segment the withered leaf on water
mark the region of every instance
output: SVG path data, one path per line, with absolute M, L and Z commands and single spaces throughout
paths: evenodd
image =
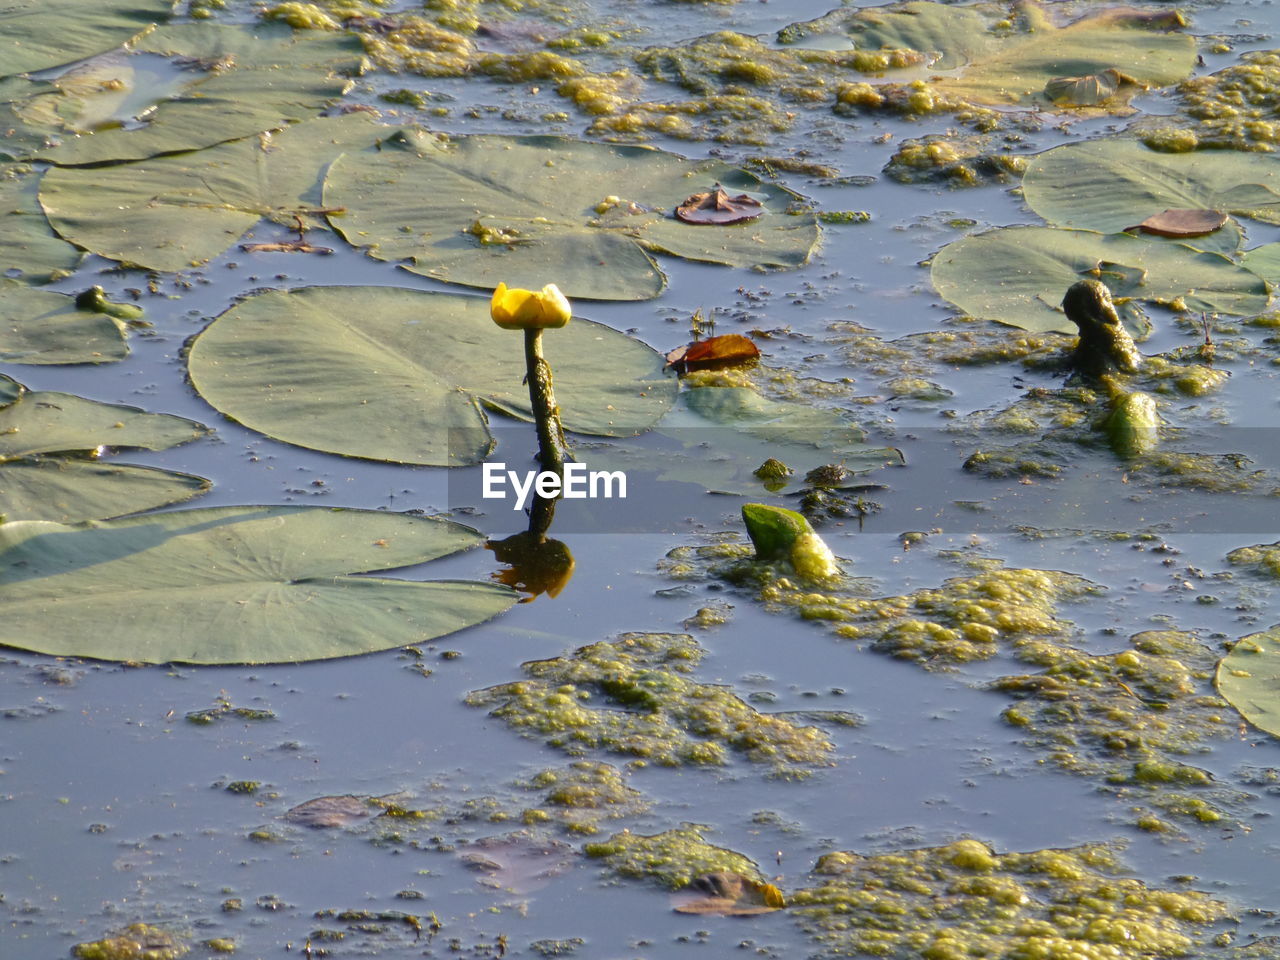
M 501 836 L 487 837 L 477 841 L 458 855 L 464 865 L 483 875 L 478 879 L 482 885 L 515 893 L 527 893 L 545 886 L 551 879 L 568 869 L 575 854 L 574 847 L 561 841 L 538 839 L 526 833 L 519 832 Z
M 307 801 L 292 808 L 284 814 L 284 819 L 289 822 L 317 829 L 332 828 L 348 826 L 369 818 L 380 811 L 378 807 L 370 802 L 370 798 L 351 795 L 339 795 L 322 797 Z
M 1127 229 L 1169 238 L 1182 238 L 1203 236 L 1212 233 L 1225 225 L 1229 218 L 1223 211 L 1206 209 L 1167 209 L 1162 212 L 1151 216 L 1135 226 Z
M 1114 68 L 1108 68 L 1097 73 L 1082 76 L 1054 78 L 1048 81 L 1044 89 L 1046 95 L 1055 105 L 1086 107 L 1099 106 L 1111 99 L 1125 83 L 1137 88 L 1146 89 L 1146 85 Z
M 667 366 L 677 366 L 687 370 L 744 363 L 759 357 L 760 351 L 753 341 L 741 334 L 727 334 L 692 342 L 675 349 L 666 355 Z
M 676 208 L 676 217 L 685 223 L 698 224 L 727 225 L 750 221 L 759 217 L 764 209 L 762 203 L 746 194 L 740 194 L 732 197 L 717 183 L 713 190 L 692 195 Z
M 732 872 L 717 872 L 696 877 L 685 891 L 675 895 L 673 909 L 679 913 L 730 916 L 752 916 L 773 912 L 786 906 L 783 894 L 776 886 Z
M 243 252 L 285 252 L 308 253 L 323 255 L 328 255 L 334 252 L 332 248 L 313 245 L 309 243 L 298 241 L 291 241 L 287 242 L 276 242 L 248 243 L 239 245 Z

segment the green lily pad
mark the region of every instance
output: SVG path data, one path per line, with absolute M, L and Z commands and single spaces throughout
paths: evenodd
M 516 593 L 500 585 L 476 582 L 422 582 L 346 575 L 420 563 L 478 545 L 483 539 L 478 532 L 448 521 L 375 511 L 276 506 L 241 506 L 178 511 L 119 520 L 73 524 L 27 521 L 0 524 L 0 644 L 52 655 L 141 662 L 228 663 L 296 662 L 365 653 L 428 640 L 492 618 L 515 602 Z
M 203 494 L 212 486 L 209 480 L 193 475 L 143 466 L 57 458 L 34 457 L 25 459 L 0 461 L 0 515 L 5 521 L 34 520 L 69 523 L 115 517 L 179 503 Z
M 157 22 L 167 19 L 173 8 L 172 0 L 7 0 L 0 12 L 0 76 L 41 70 L 82 59 L 118 46 Z
M 1275 286 L 1280 286 L 1280 241 L 1263 245 L 1248 251 L 1243 255 L 1241 262 L 1244 267 Z
M 317 119 L 296 125 L 269 138 L 251 138 L 192 153 L 103 168 L 49 170 L 41 181 L 40 201 L 55 230 L 67 239 L 102 256 L 156 270 L 178 271 L 220 255 L 263 218 L 291 224 L 296 215 L 311 225 L 324 222 L 316 210 L 320 205 L 318 182 L 325 166 L 343 151 L 373 143 L 393 131 L 361 112 L 341 117 Z
M 32 284 L 44 284 L 75 268 L 83 255 L 80 251 L 57 236 L 50 227 L 38 203 L 36 189 L 40 173 L 22 165 L 0 164 L 0 275 L 17 273 L 16 279 Z
M 1220 151 L 1173 154 L 1154 151 L 1133 140 L 1108 139 L 1068 144 L 1031 157 L 1023 181 L 1024 198 L 1035 212 L 1054 225 L 1115 233 L 1135 227 L 1149 217 L 1168 209 L 1213 210 L 1274 224 L 1280 223 L 1280 164 L 1267 155 Z M 1229 253 L 1234 252 L 1241 238 L 1238 229 L 1179 241 L 1187 245 Z
M 188 357 L 190 378 L 198 393 L 224 415 L 285 442 L 338 454 L 403 463 L 453 466 L 480 462 L 493 448 L 484 408 L 530 420 L 522 337 L 493 324 L 485 298 L 376 287 L 314 287 L 256 295 L 227 310 L 193 341 Z M 543 334 L 544 351 L 552 368 L 564 426 L 570 431 L 599 436 L 632 436 L 652 427 L 671 407 L 678 389 L 674 378 L 664 374 L 662 357 L 645 345 L 600 324 L 575 318 L 566 327 Z
M 1036 227 L 1006 227 L 963 238 L 946 246 L 933 257 L 932 280 L 940 295 L 967 313 L 1037 332 L 1077 333 L 1059 307 L 1067 288 L 1079 280 L 1092 277 L 1105 281 L 1115 297 L 1153 304 L 1167 304 L 1180 297 L 1188 310 L 1243 316 L 1262 312 L 1269 298 L 1264 281 L 1220 254 L 1199 251 L 1180 244 L 1139 239 L 1125 234 L 1105 235 L 1089 231 Z M 1133 324 L 1132 302 L 1117 306 L 1131 308 L 1127 322 Z
M 1274 626 L 1265 631 L 1241 638 L 1218 664 L 1215 680 L 1218 692 L 1253 725 L 1275 736 L 1280 736 L 1280 627 Z
M 74 297 L 31 287 L 13 280 L 0 281 L 0 360 L 26 364 L 93 364 L 120 361 L 129 354 L 121 324 L 109 316 L 77 307 Z
M 819 236 L 814 214 L 787 215 L 797 195 L 718 161 L 691 161 L 663 151 L 545 137 L 464 136 L 445 140 L 410 129 L 373 150 L 345 155 L 331 166 L 324 187 L 324 206 L 345 209 L 330 221 L 346 239 L 380 260 L 399 261 L 406 270 L 445 281 L 489 289 L 500 283 L 534 289 L 553 281 L 570 297 L 609 300 L 637 300 L 658 296 L 666 280 L 648 253 L 658 252 L 713 264 L 791 268 L 805 264 Z M 689 224 L 675 219 L 671 212 L 693 195 L 711 189 L 718 182 L 730 193 L 750 193 L 763 203 L 763 214 L 750 222 L 720 226 Z
M 783 38 L 812 38 L 823 35 L 846 36 L 858 50 L 913 50 L 931 57 L 931 69 L 949 74 L 929 80 L 931 90 L 978 105 L 1059 109 L 1044 91 L 1051 80 L 1094 74 L 1110 69 L 1121 70 L 1140 85 L 1165 86 L 1191 74 L 1197 57 L 1195 39 L 1171 30 L 1186 24 L 1175 11 L 1148 13 L 1131 10 L 1102 10 L 1062 26 L 1054 22 L 1044 7 L 1032 2 L 1019 3 L 1016 16 L 1010 17 L 1007 7 L 958 6 L 920 0 L 883 7 L 843 7 L 818 19 L 784 28 Z M 1122 97 L 1098 107 L 1123 107 Z
M 325 105 L 341 96 L 364 63 L 358 38 L 339 32 L 293 31 L 283 24 L 240 25 L 180 24 L 155 29 L 133 45 L 134 52 L 173 58 L 178 73 L 147 80 L 154 98 L 149 104 L 135 103 L 139 110 L 150 109 L 146 124 L 110 124 L 94 132 L 87 118 L 100 114 L 121 97 L 109 90 L 104 102 L 102 84 L 83 84 L 56 79 L 20 85 L 16 80 L 0 86 L 0 119 L 15 130 L 5 149 L 17 159 L 42 159 L 66 166 L 135 160 L 204 147 L 277 129 L 316 116 Z M 113 84 L 127 90 L 129 79 L 117 77 Z
M 205 436 L 210 430 L 195 421 L 171 415 L 150 413 L 135 407 L 102 403 L 69 394 L 50 391 L 27 391 L 5 376 L 0 409 L 0 461 L 47 453 L 92 452 L 98 448 L 162 450 Z
M 210 481 L 192 475 L 138 466 L 107 464 L 91 459 L 105 449 L 165 449 L 206 435 L 209 431 L 203 425 L 181 417 L 149 413 L 134 407 L 106 404 L 63 393 L 43 391 L 31 392 L 10 378 L 0 375 L 0 515 L 6 520 L 46 520 L 68 522 L 117 516 L 181 502 L 207 491 Z

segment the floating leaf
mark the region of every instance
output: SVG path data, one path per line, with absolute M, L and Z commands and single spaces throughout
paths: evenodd
M 479 462 L 493 449 L 484 408 L 530 419 L 521 338 L 494 326 L 486 298 L 385 287 L 311 287 L 289 292 L 276 291 L 254 296 L 229 309 L 195 339 L 188 357 L 191 380 L 199 393 L 219 411 L 253 429 L 296 445 L 357 457 L 427 465 L 459 465 Z M 650 428 L 671 408 L 678 387 L 673 377 L 662 373 L 662 358 L 646 346 L 607 327 L 582 319 L 544 335 L 544 350 L 554 371 L 563 422 L 570 431 L 599 436 L 631 436 Z
M 1199 209 L 1166 209 L 1160 213 L 1152 215 L 1134 227 L 1126 229 L 1168 238 L 1185 238 L 1200 237 L 1218 230 L 1228 222 L 1228 216 L 1220 211 Z
M 1280 286 L 1280 242 L 1273 242 L 1250 250 L 1245 253 L 1241 260 L 1242 265 L 1247 269 L 1266 280 L 1274 286 Z
M 57 236 L 50 227 L 38 203 L 36 189 L 40 174 L 25 165 L 0 164 L 0 276 L 7 275 L 31 284 L 44 284 L 75 268 L 82 258 L 81 252 Z
M 692 342 L 666 354 L 667 365 L 677 367 L 685 371 L 742 364 L 758 358 L 760 354 L 759 348 L 748 338 L 739 334 L 726 334 Z
M 1045 96 L 1057 106 L 1088 107 L 1103 105 L 1117 93 L 1122 83 L 1135 83 L 1133 79 L 1113 68 L 1109 68 L 1098 73 L 1074 77 L 1061 77 L 1050 80 L 1045 86 Z
M 686 223 L 708 225 L 729 225 L 756 220 L 765 210 L 759 201 L 745 193 L 732 197 L 717 183 L 712 191 L 693 194 L 677 207 L 675 212 L 678 219 Z
M 27 98 L 11 102 L 8 108 L 28 137 L 38 136 L 52 145 L 34 149 L 17 159 L 37 158 L 68 166 L 140 159 L 204 147 L 273 130 L 316 116 L 326 104 L 342 95 L 351 81 L 341 74 L 356 74 L 362 66 L 362 47 L 357 37 L 338 32 L 294 31 L 282 24 L 237 25 L 180 24 L 158 28 L 134 43 L 135 51 L 177 58 L 186 80 L 172 96 L 157 85 L 155 107 L 146 124 L 117 125 L 76 136 L 78 123 L 64 120 L 77 114 L 84 95 L 77 90 L 59 90 L 56 80 L 51 84 L 58 96 L 71 102 L 70 110 L 58 105 L 32 115 L 31 99 L 51 96 L 48 87 L 34 87 Z M 3 88 L 12 101 L 15 91 Z
M 193 475 L 143 466 L 101 463 L 96 461 L 38 457 L 0 462 L 0 515 L 5 521 L 36 520 L 69 523 L 120 516 L 183 502 L 207 492 L 211 485 L 207 479 Z
M 570 297 L 609 300 L 647 299 L 659 295 L 666 281 L 647 251 L 729 266 L 799 267 L 806 262 L 819 234 L 813 214 L 785 215 L 796 194 L 717 161 L 691 161 L 659 150 L 539 137 L 466 136 L 443 140 L 421 131 L 408 130 L 375 150 L 348 154 L 333 164 L 325 181 L 324 205 L 347 211 L 331 220 L 346 239 L 381 260 L 400 261 L 406 270 L 449 282 L 491 289 L 500 282 L 535 290 L 553 281 Z M 689 196 L 690 185 L 710 181 L 764 197 L 760 220 L 721 231 L 682 223 L 667 213 Z
M 933 257 L 932 280 L 939 293 L 966 313 L 1034 331 L 1077 332 L 1059 308 L 1066 290 L 1081 279 L 1103 279 L 1115 297 L 1165 305 L 1180 297 L 1188 310 L 1244 316 L 1261 312 L 1269 301 L 1266 286 L 1258 277 L 1219 254 L 1199 251 L 1179 244 L 1145 240 L 1122 234 L 1106 236 L 1089 231 L 1033 227 L 1005 227 L 956 240 Z M 1134 316 L 1120 311 L 1128 326 L 1134 325 Z
M 572 865 L 576 852 L 572 846 L 562 841 L 552 840 L 537 841 L 528 833 L 514 833 L 509 835 L 482 838 L 459 853 L 459 858 L 467 867 L 481 875 L 479 882 L 486 887 L 524 894 L 545 887 L 550 880 L 568 870 Z
M 122 360 L 129 352 L 121 325 L 110 317 L 98 312 L 81 309 L 71 296 L 30 287 L 13 280 L 0 280 L 0 360 L 25 364 L 98 364 Z
M 695 877 L 686 890 L 673 896 L 675 912 L 688 914 L 732 916 L 751 916 L 774 912 L 785 907 L 785 898 L 776 886 L 739 874 L 728 872 L 718 872 Z
M 8 377 L 0 377 L 0 514 L 7 520 L 47 520 L 68 522 L 117 516 L 180 502 L 205 492 L 210 484 L 204 478 L 152 468 L 101 463 L 93 460 L 50 458 L 49 454 L 86 455 L 105 447 L 159 450 L 189 441 L 209 432 L 202 425 L 184 418 L 146 412 L 133 407 L 105 404 L 57 392 L 30 392 Z
M 0 75 L 23 73 L 41 70 L 82 59 L 118 46 L 155 23 L 167 19 L 173 8 L 172 0 L 7 0 L 0 10 Z
M 1023 181 L 1024 198 L 1035 212 L 1054 225 L 1118 233 L 1164 209 L 1220 211 L 1269 223 L 1280 223 L 1280 165 L 1266 155 L 1219 151 L 1172 154 L 1153 151 L 1134 140 L 1107 139 L 1062 145 L 1031 158 Z M 1239 233 L 1225 234 L 1208 241 L 1198 240 L 1193 246 L 1230 253 L 1239 245 Z
M 147 662 L 228 663 L 294 662 L 359 654 L 431 639 L 489 619 L 513 604 L 516 596 L 505 587 L 486 583 L 409 581 L 344 574 L 417 564 L 480 544 L 476 531 L 447 521 L 376 511 L 274 506 L 247 506 L 198 509 L 75 525 L 30 521 L 0 524 L 0 643 L 51 655 Z
M 326 165 L 345 150 L 374 143 L 391 129 L 359 113 L 341 117 L 318 119 L 294 126 L 267 139 L 253 138 L 192 153 L 103 168 L 50 170 L 41 181 L 40 201 L 54 228 L 64 237 L 102 256 L 156 270 L 178 271 L 220 255 L 264 217 L 295 226 L 298 215 L 320 224 L 318 181 Z
M 1267 630 L 1241 638 L 1218 664 L 1215 681 L 1218 692 L 1253 725 L 1280 738 L 1280 629 L 1274 626 Z
M 315 829 L 323 829 L 350 826 L 368 819 L 382 810 L 371 802 L 372 798 L 349 795 L 340 795 L 315 798 L 290 808 L 283 816 L 288 822 Z
M 1052 80 L 1121 70 L 1137 84 L 1155 87 L 1174 83 L 1189 75 L 1196 64 L 1195 38 L 1172 31 L 1186 24 L 1176 11 L 1149 13 L 1128 9 L 1103 10 L 1059 27 L 1041 5 L 1029 1 L 1018 4 L 1016 17 L 1008 17 L 1007 9 L 949 5 L 925 0 L 916 0 L 884 7 L 843 7 L 816 20 L 785 28 L 786 35 L 845 34 L 860 51 L 911 50 L 934 56 L 932 67 L 949 75 L 930 79 L 931 90 L 976 104 L 1051 109 L 1054 103 L 1045 88 Z
M 4 389 L 0 399 L 0 460 L 52 453 L 87 453 L 102 447 L 155 450 L 165 449 L 206 435 L 210 430 L 195 421 L 171 415 L 149 413 L 135 407 L 103 403 L 64 393 L 48 391 L 28 392 L 6 376 L 2 382 Z

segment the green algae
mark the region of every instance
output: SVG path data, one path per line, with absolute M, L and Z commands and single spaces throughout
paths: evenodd
M 652 803 L 646 795 L 626 783 L 624 772 L 610 764 L 591 761 L 577 761 L 565 767 L 545 769 L 517 785 L 525 789 L 542 794 L 541 805 L 523 810 L 520 817 L 527 826 L 558 821 L 571 833 L 596 834 L 602 821 L 634 817 L 647 811 Z
M 1267 575 L 1273 578 L 1280 578 L 1280 542 L 1268 544 L 1259 544 L 1240 548 L 1230 551 L 1226 556 L 1227 562 L 1235 566 L 1247 568 L 1253 572 Z
M 1178 153 L 1201 149 L 1224 149 L 1271 152 L 1280 144 L 1280 124 L 1275 109 L 1280 93 L 1280 50 L 1245 52 L 1238 62 L 1212 74 L 1185 80 L 1175 88 L 1181 102 L 1178 111 L 1171 116 L 1144 118 L 1133 127 L 1145 145 L 1155 150 Z
M 72 947 L 71 954 L 79 960 L 177 960 L 189 952 L 190 947 L 178 939 L 170 932 L 146 923 L 134 923 L 115 934 L 97 941 L 80 943 Z
M 890 178 L 903 183 L 938 183 L 959 187 L 978 186 L 992 183 L 1003 184 L 1019 180 L 1026 168 L 1026 158 L 1009 153 L 1007 144 L 1003 151 L 995 151 L 990 137 L 980 135 L 964 137 L 941 135 L 929 135 L 922 138 L 904 140 L 883 170 Z
M 1097 595 L 1104 589 L 1084 578 L 1059 571 L 1003 568 L 998 562 L 984 562 L 974 575 L 951 578 L 938 587 L 921 589 L 901 596 L 871 597 L 866 581 L 844 581 L 837 589 L 815 590 L 812 585 L 743 563 L 751 547 L 730 540 L 717 544 L 679 547 L 669 552 L 659 567 L 670 577 L 687 580 L 727 578 L 754 591 L 759 601 L 771 612 L 791 611 L 802 619 L 831 622 L 836 636 L 868 642 L 874 650 L 934 668 L 993 658 L 1003 651 L 1015 654 L 1074 636 L 1075 625 L 1058 617 L 1058 605 Z
M 1211 687 L 1216 656 L 1194 634 L 1171 630 L 1141 632 L 1129 639 L 1130 650 L 1095 656 L 1065 646 L 1045 645 L 1024 650 L 1022 658 L 1047 667 L 1039 673 L 999 678 L 988 688 L 1017 698 L 1000 716 L 1021 733 L 1024 745 L 1044 754 L 1047 762 L 1067 772 L 1100 780 L 1118 799 L 1155 808 L 1165 815 L 1191 822 L 1215 823 L 1246 798 L 1238 792 L 1216 784 L 1210 774 L 1186 761 L 1206 752 L 1210 741 L 1235 735 L 1231 706 Z M 1138 805 L 1129 809 L 1140 825 L 1150 812 Z
M 634 633 L 582 647 L 567 656 L 523 664 L 528 679 L 471 692 L 465 700 L 470 706 L 483 707 L 515 729 L 574 756 L 598 749 L 665 766 L 725 765 L 734 754 L 768 766 L 776 776 L 803 777 L 817 767 L 831 765 L 834 746 L 820 729 L 759 712 L 723 686 L 700 683 L 691 676 L 704 651 L 693 637 L 686 634 Z
M 1012 960 L 1091 960 L 1184 956 L 1213 941 L 1214 924 L 1229 918 L 1227 905 L 1201 892 L 1157 889 L 1125 875 L 1114 845 L 1088 844 L 1070 848 L 999 854 L 982 841 L 966 839 L 942 846 L 872 855 L 843 851 L 822 856 L 810 876 L 812 884 L 788 896 L 792 917 L 828 956 L 865 956 L 959 960 L 971 957 L 1000 957 Z
M 587 843 L 582 850 L 587 857 L 602 860 L 610 871 L 621 877 L 648 880 L 674 890 L 686 887 L 695 877 L 716 872 L 736 873 L 759 882 L 767 882 L 758 866 L 743 854 L 708 843 L 701 834 L 706 826 L 686 823 L 680 827 L 653 835 L 638 835 L 626 830 L 613 835 L 604 841 Z

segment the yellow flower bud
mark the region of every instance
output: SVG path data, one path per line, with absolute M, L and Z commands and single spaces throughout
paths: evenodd
M 504 329 L 532 329 L 565 327 L 572 315 L 572 306 L 555 284 L 549 284 L 538 291 L 507 287 L 504 282 L 498 284 L 491 301 L 491 317 L 498 326 Z

